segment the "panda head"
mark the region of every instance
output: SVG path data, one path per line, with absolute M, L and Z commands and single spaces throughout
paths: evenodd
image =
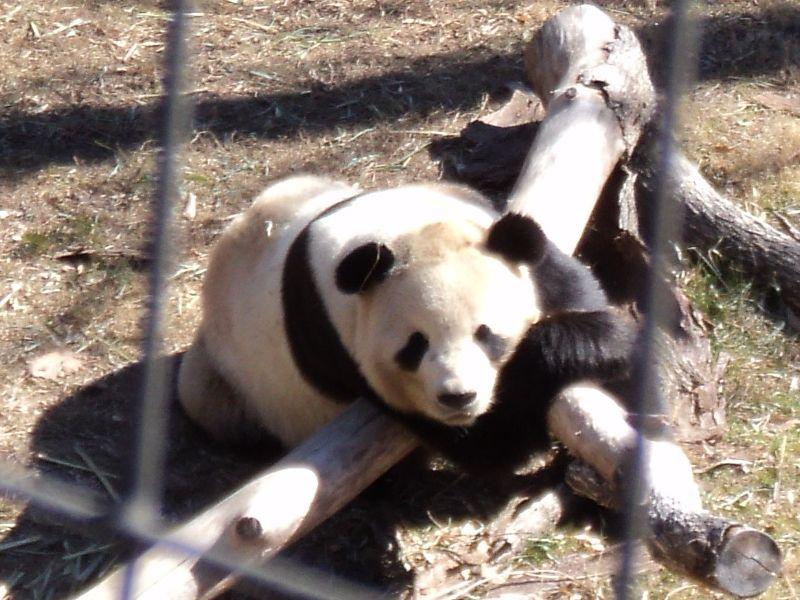
M 448 425 L 467 426 L 490 409 L 500 370 L 529 326 L 540 318 L 530 267 L 541 258 L 547 240 L 534 221 L 519 215 L 506 215 L 487 230 L 469 222 L 434 223 L 394 241 L 392 249 L 379 242 L 367 242 L 350 251 L 338 265 L 335 276 L 339 291 L 357 297 L 356 329 L 352 353 L 371 386 L 390 408 L 405 413 L 419 415 Z

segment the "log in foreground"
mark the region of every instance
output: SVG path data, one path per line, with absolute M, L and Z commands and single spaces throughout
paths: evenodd
M 740 597 L 748 597 L 762 593 L 774 580 L 781 568 L 781 553 L 773 539 L 764 533 L 704 511 L 689 461 L 678 446 L 666 441 L 647 440 L 647 459 L 648 506 L 647 515 L 649 529 L 645 538 L 653 556 L 663 564 L 712 588 Z M 568 468 L 567 482 L 576 492 L 610 508 L 618 508 L 620 495 L 617 491 L 626 483 L 619 480 L 625 464 L 636 450 L 636 431 L 626 422 L 624 409 L 604 391 L 590 386 L 573 386 L 562 393 L 549 415 L 552 431 L 579 459 Z
M 166 535 L 165 541 L 155 545 L 138 558 L 129 598 L 161 600 L 193 599 L 222 592 L 233 583 L 232 577 L 217 582 L 200 568 L 198 555 L 181 552 L 182 548 L 222 558 L 224 563 L 252 567 L 259 565 L 339 510 L 382 474 L 416 447 L 417 441 L 404 427 L 365 401 L 357 401 L 339 416 L 273 466 L 226 498 Z M 117 598 L 126 584 L 124 571 L 120 570 L 79 596 L 84 599 Z

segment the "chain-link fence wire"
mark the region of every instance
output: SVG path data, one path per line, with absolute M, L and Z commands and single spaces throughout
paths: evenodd
M 663 174 L 673 171 L 672 165 L 676 158 L 678 150 L 675 135 L 678 125 L 680 99 L 689 82 L 690 74 L 694 71 L 690 59 L 695 38 L 689 25 L 689 0 L 674 0 L 672 4 L 672 20 L 667 35 L 667 76 L 657 147 L 659 152 L 656 158 L 656 192 L 652 206 L 653 234 L 650 243 L 651 262 L 644 285 L 644 304 L 647 308 L 643 316 L 640 354 L 636 357 L 634 401 L 636 407 L 631 421 L 637 430 L 644 431 L 646 416 L 669 414 L 661 394 L 658 376 L 657 340 L 659 330 L 667 330 L 670 309 L 659 282 L 668 280 L 669 262 L 668 257 L 674 240 L 678 239 L 682 216 L 674 204 L 667 201 L 667 190 Z M 647 497 L 649 486 L 646 480 L 647 447 L 644 436 L 638 435 L 633 458 L 621 480 L 631 483 L 622 490 L 623 540 L 622 556 L 615 584 L 615 595 L 620 600 L 628 600 L 637 596 L 634 573 L 634 566 L 641 548 L 637 543 L 647 531 Z
M 156 185 L 153 196 L 151 245 L 153 260 L 149 276 L 149 289 L 142 362 L 144 366 L 132 489 L 124 505 L 113 508 L 103 499 L 85 488 L 42 476 L 9 463 L 0 462 L 0 490 L 10 497 L 22 499 L 43 509 L 75 519 L 101 523 L 146 547 L 157 543 L 171 546 L 175 552 L 244 575 L 265 586 L 310 598 L 372 598 L 377 593 L 356 584 L 279 557 L 271 559 L 266 566 L 248 566 L 225 554 L 205 552 L 197 547 L 167 537 L 159 509 L 163 492 L 167 409 L 170 391 L 168 362 L 161 359 L 164 334 L 166 288 L 174 257 L 173 208 L 179 193 L 181 147 L 190 131 L 192 107 L 187 91 L 190 72 L 186 15 L 192 6 L 190 0 L 173 0 L 166 35 L 162 121 L 160 127 Z M 660 412 L 656 380 L 655 339 L 657 327 L 665 321 L 667 308 L 658 293 L 657 278 L 666 270 L 666 259 L 679 225 L 679 214 L 665 209 L 665 188 L 660 185 L 654 212 L 656 225 L 652 242 L 653 264 L 646 291 L 650 310 L 644 320 L 644 341 L 640 355 L 642 379 L 638 391 L 638 414 L 645 415 Z M 690 58 L 696 37 L 688 22 L 689 0 L 674 0 L 670 28 L 666 93 L 661 107 L 663 116 L 658 172 L 665 173 L 677 152 L 673 134 L 677 127 L 679 102 L 693 68 Z M 625 540 L 614 592 L 619 599 L 626 600 L 637 594 L 633 569 L 640 537 L 646 526 L 644 468 L 646 447 L 640 440 L 626 480 L 631 482 L 624 500 Z M 130 598 L 138 567 L 135 559 L 126 565 L 126 583 L 119 597 Z

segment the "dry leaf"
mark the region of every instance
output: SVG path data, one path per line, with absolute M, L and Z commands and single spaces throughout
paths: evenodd
M 66 351 L 57 350 L 32 359 L 28 364 L 29 371 L 33 377 L 54 380 L 61 376 L 72 373 L 80 369 L 82 365 L 82 361 L 73 353 Z

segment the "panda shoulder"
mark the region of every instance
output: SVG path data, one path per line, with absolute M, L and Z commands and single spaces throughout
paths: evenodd
M 600 283 L 588 266 L 575 257 L 564 253 L 548 240 L 543 258 L 532 273 L 543 308 L 548 314 L 566 310 L 589 311 L 605 310 L 609 305 L 607 296 Z
M 499 213 L 494 203 L 484 194 L 470 187 L 452 182 L 440 181 L 427 184 L 426 187 L 433 191 L 488 211 L 495 216 L 499 217 Z

